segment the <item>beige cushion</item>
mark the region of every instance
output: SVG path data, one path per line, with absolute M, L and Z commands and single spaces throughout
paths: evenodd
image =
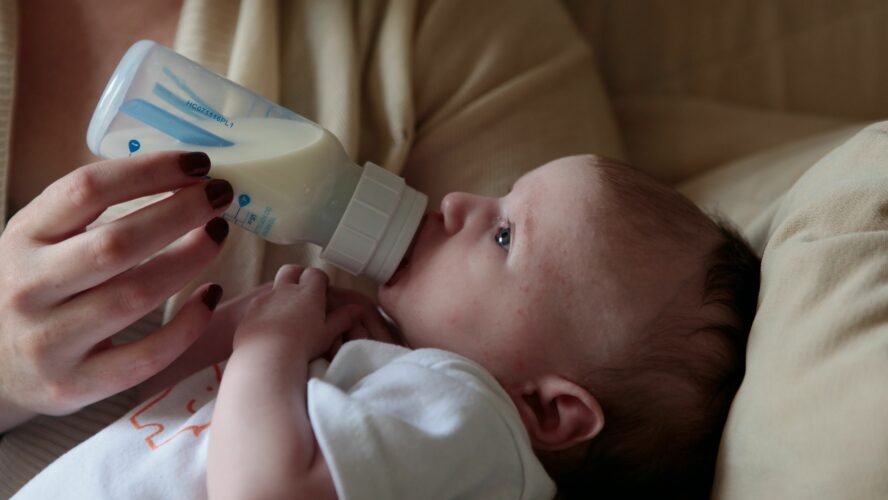
M 862 129 L 863 125 L 858 124 L 834 129 L 749 155 L 727 163 L 681 183 L 676 188 L 709 213 L 722 215 L 728 218 L 739 228 L 760 255 L 764 249 L 774 214 L 786 191 L 812 166 L 828 153 L 848 140 Z
M 729 182 L 715 182 L 719 175 L 729 178 L 742 162 L 710 175 L 710 193 L 700 184 L 683 186 L 684 190 L 704 204 L 722 194 L 726 204 L 749 228 L 758 223 L 764 245 L 759 308 L 749 340 L 746 377 L 734 402 L 722 442 L 713 498 L 720 500 L 751 499 L 888 499 L 888 390 L 888 289 L 885 285 L 888 268 L 888 121 L 867 127 L 814 164 L 781 196 L 782 187 L 805 169 L 805 163 L 848 130 L 796 145 L 794 154 L 769 152 L 779 160 L 770 165 L 759 157 L 759 168 L 748 172 L 736 194 L 730 194 Z M 764 188 L 759 198 L 743 199 L 739 193 L 758 195 L 758 188 Z

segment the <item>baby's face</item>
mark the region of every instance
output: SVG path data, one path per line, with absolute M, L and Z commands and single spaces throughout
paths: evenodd
M 459 353 L 481 364 L 507 386 L 556 364 L 563 366 L 582 353 L 586 365 L 597 356 L 604 360 L 622 346 L 618 333 L 644 321 L 657 312 L 636 308 L 659 284 L 659 276 L 670 273 L 667 267 L 649 260 L 650 246 L 643 251 L 630 243 L 639 240 L 620 236 L 626 231 L 619 212 L 625 208 L 601 202 L 604 185 L 587 155 L 560 159 L 531 171 L 516 182 L 509 194 L 499 199 L 454 192 L 443 198 L 439 212 L 427 214 L 405 267 L 378 290 L 381 308 L 398 324 L 410 348 L 435 347 Z

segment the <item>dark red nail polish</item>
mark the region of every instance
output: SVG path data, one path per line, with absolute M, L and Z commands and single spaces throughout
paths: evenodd
M 210 159 L 206 153 L 200 152 L 188 152 L 180 155 L 179 160 L 180 167 L 185 174 L 192 177 L 200 177 L 204 176 L 209 172 L 211 164 Z
M 221 245 L 227 236 L 229 229 L 228 222 L 221 218 L 217 217 L 210 220 L 205 226 L 205 230 L 212 240 Z
M 218 304 L 223 294 L 223 290 L 221 286 L 217 284 L 213 284 L 203 293 L 201 298 L 204 304 L 208 307 L 210 311 L 214 310 Z
M 208 200 L 214 209 L 229 205 L 233 198 L 233 189 L 229 182 L 221 179 L 212 179 L 207 184 L 205 189 Z

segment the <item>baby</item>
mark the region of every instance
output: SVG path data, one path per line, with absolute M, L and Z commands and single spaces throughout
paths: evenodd
M 440 212 L 428 214 L 405 264 L 378 292 L 379 304 L 397 326 L 405 345 L 412 349 L 435 348 L 465 356 L 489 372 L 508 395 L 538 457 L 565 494 L 599 498 L 610 489 L 627 499 L 646 492 L 663 496 L 707 496 L 722 425 L 743 373 L 745 341 L 755 310 L 758 287 L 758 258 L 738 236 L 713 222 L 683 197 L 632 169 L 590 155 L 560 159 L 532 171 L 516 182 L 508 196 L 497 199 L 452 192 L 442 200 Z M 219 398 L 210 448 L 209 493 L 233 491 L 231 472 L 244 463 L 236 437 L 249 418 L 225 420 L 221 412 L 254 413 L 244 400 L 263 401 L 255 393 L 267 379 L 269 359 L 243 358 L 243 385 L 237 395 L 225 393 L 241 347 L 236 345 Z M 268 337 L 271 330 L 287 337 L 294 320 L 305 326 L 300 336 L 312 338 L 314 350 L 299 358 L 303 363 L 325 351 L 348 322 L 342 315 L 317 316 L 309 323 L 293 310 L 295 301 L 323 298 L 323 277 L 284 269 L 274 285 L 307 281 L 303 295 L 291 287 L 281 302 L 272 300 L 248 317 L 237 333 Z M 262 470 L 274 461 L 280 468 L 278 478 L 291 478 L 293 482 L 279 491 L 294 491 L 315 479 L 323 482 L 330 497 L 334 497 L 333 482 L 321 451 L 297 457 L 297 447 L 278 430 L 299 420 L 307 449 L 312 449 L 311 428 L 304 413 L 289 406 L 256 452 L 257 459 L 276 445 L 284 449 L 278 460 L 263 460 Z M 293 470 L 312 471 L 300 478 L 293 478 Z M 466 450 L 465 461 L 472 462 L 474 451 Z M 283 366 L 290 366 L 291 355 L 285 352 Z M 425 450 L 426 461 L 434 450 Z
M 215 406 L 187 401 L 191 418 L 165 439 L 152 441 L 155 450 L 188 430 L 195 437 L 213 421 L 208 446 L 206 486 L 210 496 L 337 498 L 411 497 L 545 498 L 555 495 L 554 479 L 562 496 L 583 498 L 708 497 L 723 422 L 743 375 L 746 338 L 756 309 L 760 261 L 746 243 L 731 230 L 711 220 L 681 195 L 629 167 L 590 155 L 555 160 L 524 175 L 502 199 L 452 193 L 443 199 L 440 211 L 427 215 L 403 266 L 378 292 L 379 305 L 396 327 L 394 334 L 367 332 L 366 310 L 357 304 L 329 304 L 326 277 L 320 270 L 285 266 L 277 275 L 272 291 L 255 300 L 234 335 L 234 351 L 227 364 Z M 360 341 L 344 343 L 329 366 L 312 365 L 314 378 L 309 381 L 309 362 L 326 354 L 339 339 L 360 336 L 398 342 Z M 187 459 L 180 468 L 194 467 L 195 459 Z

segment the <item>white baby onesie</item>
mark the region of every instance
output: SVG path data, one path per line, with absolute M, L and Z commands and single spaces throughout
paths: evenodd
M 345 343 L 330 365 L 323 361 L 313 362 L 306 400 L 313 430 L 329 467 L 340 499 L 420 499 L 424 498 L 547 499 L 555 495 L 555 487 L 531 449 L 529 439 L 513 403 L 496 380 L 479 365 L 459 355 L 435 349 L 412 350 L 389 344 L 364 340 Z M 91 499 L 206 498 L 205 478 L 207 449 L 214 403 L 224 367 L 214 364 L 146 401 L 54 462 L 17 493 L 14 499 L 76 498 Z M 244 429 L 244 438 L 249 440 L 249 429 Z

